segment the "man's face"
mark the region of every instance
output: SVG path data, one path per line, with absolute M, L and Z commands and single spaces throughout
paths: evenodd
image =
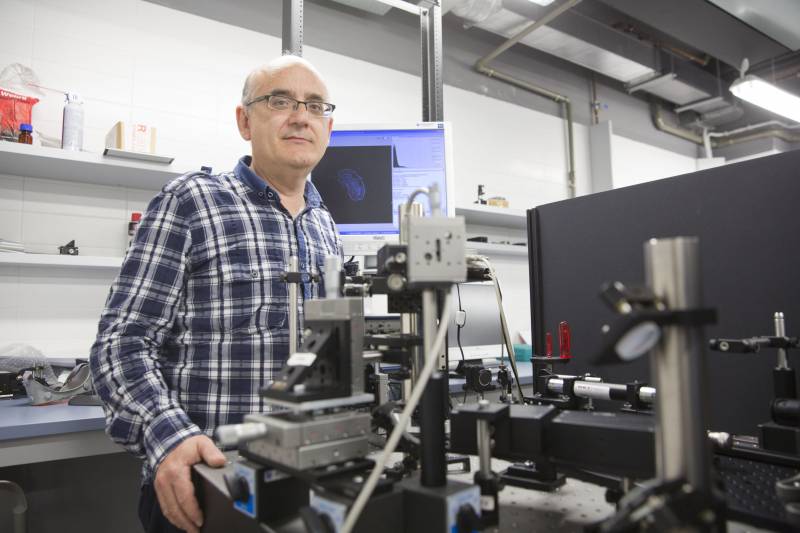
M 283 170 L 309 172 L 321 159 L 328 145 L 333 121 L 331 117 L 320 117 L 310 114 L 301 103 L 296 110 L 277 111 L 269 108 L 266 101 L 252 103 L 246 110 L 237 109 L 237 116 L 240 132 L 245 140 L 251 141 L 254 166 L 266 169 L 272 174 Z M 256 89 L 252 94 L 253 98 L 269 94 L 278 94 L 288 96 L 300 101 L 328 101 L 328 94 L 324 83 L 311 71 L 300 65 L 291 65 L 267 77 L 263 75 L 256 85 Z

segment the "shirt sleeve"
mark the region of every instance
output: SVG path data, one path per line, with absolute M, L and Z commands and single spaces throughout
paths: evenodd
M 183 294 L 183 286 L 191 243 L 191 233 L 185 210 L 174 193 L 164 190 L 152 200 L 140 222 L 136 235 L 126 254 L 120 273 L 113 284 L 100 320 L 96 340 L 92 347 L 90 359 L 94 385 L 103 402 L 106 416 L 106 431 L 113 440 L 141 458 L 145 458 L 153 472 L 172 449 L 188 437 L 203 433 L 184 411 L 163 378 L 159 356 L 167 335 L 170 331 Z

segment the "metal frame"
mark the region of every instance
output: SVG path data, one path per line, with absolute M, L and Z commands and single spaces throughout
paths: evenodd
M 419 6 L 403 0 L 375 0 L 406 12 L 419 15 L 420 19 L 422 82 L 422 120 L 426 122 L 443 122 L 442 46 L 441 5 L 440 0 L 426 0 Z M 296 55 L 302 57 L 303 29 L 303 0 L 283 0 L 282 21 L 282 54 Z
M 420 23 L 422 62 L 422 91 L 423 99 L 422 120 L 429 122 L 443 121 L 442 48 L 441 6 L 439 0 L 428 2 L 432 4 L 426 9 L 420 9 Z
M 282 19 L 282 55 L 290 54 L 302 57 L 303 31 L 304 24 L 303 17 L 303 4 L 304 0 L 283 0 Z

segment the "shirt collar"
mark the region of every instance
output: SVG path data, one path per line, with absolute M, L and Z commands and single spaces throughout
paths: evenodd
M 238 162 L 234 170 L 236 177 L 248 184 L 251 188 L 257 192 L 274 192 L 276 201 L 280 200 L 278 192 L 268 185 L 268 183 L 254 172 L 250 167 L 252 156 L 243 156 Z M 306 180 L 304 195 L 306 207 L 312 207 L 316 208 L 323 205 L 321 196 L 316 188 L 310 180 Z

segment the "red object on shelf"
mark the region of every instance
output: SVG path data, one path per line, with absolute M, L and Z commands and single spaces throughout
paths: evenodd
M 553 343 L 552 336 L 550 332 L 546 332 L 546 354 L 545 352 L 546 357 L 551 358 L 553 355 Z
M 17 139 L 20 132 L 17 128 L 21 123 L 31 124 L 32 120 L 32 109 L 35 104 L 39 102 L 39 99 L 12 92 L 4 89 L 0 89 L 0 134 Z
M 129 222 L 128 226 L 129 244 L 135 235 L 142 216 L 142 212 L 131 212 L 131 219 Z
M 566 321 L 559 322 L 559 339 L 560 359 L 571 359 L 571 333 L 569 325 Z

